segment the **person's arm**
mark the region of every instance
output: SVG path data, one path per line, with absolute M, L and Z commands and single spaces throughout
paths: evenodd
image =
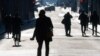
M 81 20 L 81 16 L 80 14 L 78 20 Z
M 34 33 L 32 38 L 34 39 L 36 35 L 36 30 L 35 28 Z
M 32 38 L 30 38 L 30 40 L 34 40 L 34 39 L 36 35 L 36 30 L 35 28 Z
M 49 18 L 50 27 L 51 31 L 53 29 L 53 25 L 51 19 Z
M 70 14 L 70 18 L 73 18 L 72 14 L 71 16 Z
M 32 38 L 30 38 L 30 40 L 34 40 L 34 39 L 36 35 L 36 28 L 35 28 Z M 37 22 L 35 23 L 37 24 Z M 37 26 L 38 25 L 36 25 L 36 26 Z

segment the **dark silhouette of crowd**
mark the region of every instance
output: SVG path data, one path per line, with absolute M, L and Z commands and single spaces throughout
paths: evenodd
M 8 39 L 10 39 L 9 36 L 9 34 L 12 34 L 12 38 L 14 39 L 15 46 L 19 46 L 19 42 L 21 42 L 21 29 L 22 21 L 20 17 L 19 18 L 18 13 L 14 13 L 16 14 L 13 16 L 11 14 L 7 14 L 2 8 L 2 15 L 1 13 L 3 21 L 5 28 L 5 33 L 7 33 L 8 37 Z
M 32 38 L 30 38 L 30 40 L 34 40 L 36 38 L 38 44 L 37 55 L 37 56 L 41 56 L 41 54 L 43 42 L 45 42 L 46 51 L 45 52 L 45 56 L 49 56 L 49 50 L 50 52 L 49 45 L 52 40 L 53 34 L 53 25 L 50 17 L 48 17 L 44 14 L 46 13 L 45 10 L 41 10 L 39 13 L 39 18 L 36 19 L 36 25 Z M 8 34 L 8 38 L 9 38 L 9 34 L 12 34 L 12 38 L 14 39 L 15 46 L 19 46 L 19 44 L 21 41 L 21 30 L 22 22 L 21 18 L 18 13 L 14 13 L 16 14 L 13 16 L 9 14 L 7 14 L 3 11 L 5 10 L 2 10 L 2 14 L 3 22 L 5 26 L 5 30 L 7 31 L 4 31 Z M 91 14 L 91 16 L 87 16 L 89 15 L 84 11 L 82 11 L 82 13 L 81 11 L 78 20 L 79 18 L 80 22 L 82 35 L 84 38 L 86 35 L 86 29 L 88 28 L 88 24 L 91 23 L 92 25 L 92 35 L 96 34 L 94 35 L 97 36 L 97 31 L 98 33 L 97 28 L 97 27 L 99 23 L 99 17 L 96 11 L 93 11 Z M 71 20 L 73 17 L 68 11 L 64 16 L 64 18 L 61 23 L 65 26 L 65 33 L 66 31 L 65 35 L 68 37 L 72 37 L 71 32 L 71 22 L 72 24 Z
M 78 20 L 79 18 L 81 27 L 82 37 L 87 37 L 86 32 L 88 30 L 88 26 L 90 22 L 92 25 L 92 35 L 95 36 L 93 35 L 98 36 L 97 34 L 98 30 L 97 32 L 98 28 L 97 30 L 99 22 L 99 17 L 96 11 L 93 11 L 90 16 L 89 16 L 87 12 L 83 11 L 79 12 L 80 14 Z M 66 35 L 65 33 L 65 35 L 69 37 L 73 37 L 71 35 L 71 18 L 73 17 L 68 11 L 64 16 L 64 18 L 61 23 L 64 24 L 65 28 Z

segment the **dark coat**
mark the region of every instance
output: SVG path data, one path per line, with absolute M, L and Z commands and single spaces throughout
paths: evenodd
M 96 14 L 92 14 L 90 17 L 90 22 L 94 25 L 100 24 L 99 23 L 99 16 Z
M 88 16 L 86 14 L 82 13 L 82 15 L 81 13 L 79 17 L 80 23 L 80 24 L 86 26 L 88 24 L 89 20 Z
M 65 14 L 64 16 L 64 20 L 63 18 L 62 23 L 66 26 L 67 25 L 71 25 L 71 21 L 72 15 L 68 14 Z
M 36 21 L 36 25 L 35 32 L 34 32 L 38 43 L 39 42 L 40 42 L 44 40 L 47 41 L 51 41 L 52 37 L 53 36 L 49 36 L 49 31 L 50 33 L 53 29 L 53 25 L 50 18 L 45 16 L 46 17 L 40 18 L 39 17 Z
M 13 20 L 13 33 L 15 34 L 19 34 L 21 31 L 21 26 L 22 22 L 20 18 L 18 17 L 14 17 Z

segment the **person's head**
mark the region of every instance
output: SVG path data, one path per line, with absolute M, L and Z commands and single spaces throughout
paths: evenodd
M 67 15 L 70 15 L 69 11 L 68 13 L 67 11 Z
M 41 17 L 45 15 L 45 10 L 41 10 L 39 14 L 39 17 Z

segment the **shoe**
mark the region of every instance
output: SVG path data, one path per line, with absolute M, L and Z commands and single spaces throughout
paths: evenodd
M 30 40 L 34 40 L 34 38 L 30 38 Z
M 66 34 L 67 37 L 69 34 Z
M 68 37 L 72 37 L 73 36 L 69 34 Z
M 84 33 L 82 33 L 82 37 L 84 37 Z

